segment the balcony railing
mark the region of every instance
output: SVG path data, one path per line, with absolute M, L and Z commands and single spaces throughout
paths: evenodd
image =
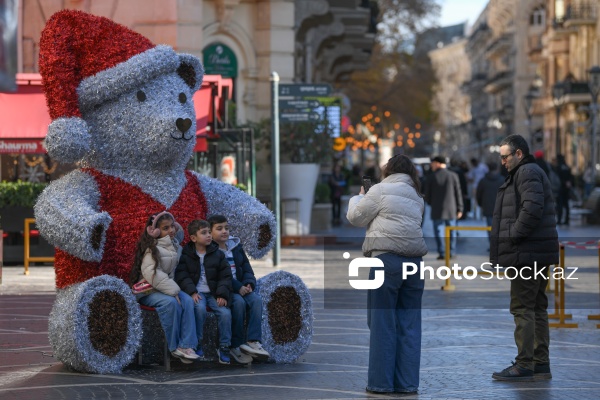
M 554 18 L 554 28 L 561 28 L 567 21 L 586 21 L 593 22 L 597 19 L 598 5 L 597 0 L 583 0 L 579 1 L 575 1 L 566 6 L 566 12 L 564 16 L 559 18 Z

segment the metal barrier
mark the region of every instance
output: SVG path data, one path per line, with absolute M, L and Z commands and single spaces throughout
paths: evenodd
M 454 230 L 477 231 L 491 231 L 491 226 L 480 227 L 470 226 L 472 227 L 464 226 L 445 226 L 445 250 L 445 265 L 449 267 L 450 261 L 450 251 L 451 231 Z M 441 288 L 442 290 L 451 291 L 455 290 L 457 288 L 451 284 L 451 279 L 450 277 L 445 280 L 445 284 Z
M 35 223 L 35 218 L 26 218 L 24 221 L 24 275 L 29 275 L 29 262 L 54 262 L 54 257 L 34 257 L 30 256 L 30 225 Z
M 558 318 L 560 321 L 553 323 L 549 323 L 549 327 L 562 328 L 577 328 L 579 323 L 565 323 L 565 319 L 572 318 L 572 314 L 565 314 L 565 247 L 561 243 L 560 248 L 559 265 L 554 267 L 556 272 L 557 268 L 561 273 L 561 278 L 555 284 L 555 314 L 548 314 L 548 318 Z

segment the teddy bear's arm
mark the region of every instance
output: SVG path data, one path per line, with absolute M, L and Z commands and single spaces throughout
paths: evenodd
M 98 186 L 93 177 L 81 171 L 74 171 L 51 183 L 42 193 L 39 197 L 34 208 L 36 223 L 42 235 L 54 246 L 85 261 L 99 262 L 102 258 L 106 231 L 112 219 L 108 213 L 100 211 L 98 205 L 100 197 Z
M 256 199 L 232 185 L 195 173 L 201 188 L 207 200 L 208 210 L 208 215 L 215 214 L 221 214 L 227 217 L 231 232 L 240 237 L 245 249 L 251 257 L 258 259 L 263 257 L 270 250 L 274 243 L 276 231 L 276 223 L 273 213 L 263 204 Z

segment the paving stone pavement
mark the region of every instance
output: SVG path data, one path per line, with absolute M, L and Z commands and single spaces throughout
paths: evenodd
M 309 248 L 282 248 L 280 268 L 299 275 L 311 290 L 315 317 L 313 341 L 307 352 L 294 364 L 255 363 L 248 367 L 201 362 L 189 365 L 172 361 L 173 372 L 165 372 L 157 367 L 128 367 L 121 375 L 96 375 L 73 372 L 53 358 L 47 335 L 48 316 L 54 300 L 54 275 L 52 266 L 33 266 L 29 276 L 24 276 L 22 266 L 4 267 L 0 292 L 0 398 L 4 400 L 49 399 L 185 399 L 189 398 L 300 399 L 341 399 L 398 398 L 396 395 L 369 395 L 365 393 L 369 336 L 362 293 L 338 291 L 330 286 L 326 271 L 347 269 L 347 262 L 340 256 L 346 251 L 359 256 L 361 230 L 346 226 L 329 233 L 338 237 L 338 244 Z M 454 280 L 456 291 L 441 291 L 442 279 L 427 280 L 424 298 L 420 393 L 402 398 L 424 399 L 594 399 L 600 397 L 600 329 L 596 329 L 596 321 L 587 321 L 587 314 L 600 314 L 597 252 L 579 253 L 574 251 L 566 259 L 581 267 L 581 279 L 567 283 L 567 308 L 580 327 L 573 329 L 551 329 L 551 356 L 553 380 L 524 383 L 492 381 L 491 374 L 508 366 L 516 353 L 513 337 L 514 324 L 508 310 L 508 281 Z M 470 238 L 465 235 L 459 238 L 458 254 L 452 261 L 461 264 L 477 263 L 485 257 L 485 236 Z M 599 238 L 600 228 L 576 226 L 561 229 L 561 238 Z M 258 277 L 274 271 L 269 259 L 253 261 L 253 266 Z M 432 251 L 424 258 L 427 265 L 438 266 L 444 263 L 436 260 L 436 252 Z M 431 233 L 426 222 L 425 234 Z M 473 225 L 481 224 L 475 221 L 466 222 Z

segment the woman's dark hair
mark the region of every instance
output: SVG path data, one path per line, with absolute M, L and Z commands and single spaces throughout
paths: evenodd
M 136 246 L 135 256 L 133 266 L 130 273 L 130 284 L 131 286 L 138 282 L 142 278 L 141 269 L 141 265 L 146 252 L 149 248 L 155 264 L 154 269 L 154 274 L 156 273 L 156 269 L 160 262 L 160 256 L 156 245 L 158 241 L 147 232 L 147 228 L 153 226 L 153 220 L 157 214 L 153 214 L 148 218 L 145 226 Z M 155 226 L 158 227 L 163 220 L 173 218 L 168 214 L 163 214 L 156 222 Z
M 388 160 L 388 162 L 385 166 L 383 172 L 383 177 L 385 178 L 393 174 L 398 173 L 402 173 L 406 174 L 410 176 L 412 181 L 412 185 L 415 190 L 420 197 L 424 197 L 421 193 L 421 187 L 420 182 L 416 168 L 412 162 L 408 157 L 404 155 L 398 154 Z

